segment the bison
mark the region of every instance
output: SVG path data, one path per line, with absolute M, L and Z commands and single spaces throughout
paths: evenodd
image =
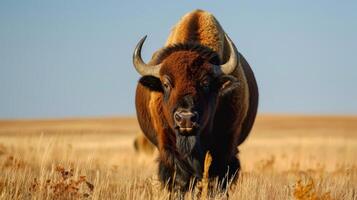
M 204 159 L 206 152 L 210 152 L 213 160 L 209 171 L 210 177 L 217 177 L 222 181 L 234 178 L 241 167 L 238 157 L 238 146 L 248 137 L 256 116 L 258 103 L 258 90 L 255 78 L 251 68 L 243 56 L 237 50 L 234 44 L 224 31 L 213 15 L 205 11 L 196 10 L 185 15 L 173 28 L 164 47 L 154 53 L 150 62 L 145 63 L 140 55 L 146 36 L 139 41 L 133 53 L 133 63 L 137 71 L 141 76 L 136 89 L 136 104 L 137 118 L 142 131 L 150 142 L 157 147 L 159 154 L 159 166 L 158 173 L 160 181 L 173 189 L 184 192 L 188 190 L 191 180 L 198 180 L 202 179 Z

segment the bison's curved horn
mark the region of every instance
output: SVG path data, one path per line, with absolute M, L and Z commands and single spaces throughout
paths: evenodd
M 161 66 L 162 65 L 149 65 L 144 62 L 141 57 L 141 52 L 143 44 L 145 41 L 147 37 L 148 36 L 144 36 L 138 43 L 134 51 L 133 56 L 133 63 L 137 72 L 143 76 L 148 75 L 159 77 L 159 73 Z
M 239 58 L 239 54 L 234 44 L 230 38 L 229 38 L 227 34 L 225 34 L 225 37 L 227 41 L 229 46 L 229 50 L 230 54 L 229 59 L 226 63 L 221 65 L 221 69 L 224 74 L 228 74 L 232 73 L 235 69 L 237 65 Z

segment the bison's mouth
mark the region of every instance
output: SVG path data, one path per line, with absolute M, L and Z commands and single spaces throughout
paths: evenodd
M 175 131 L 181 136 L 193 136 L 198 135 L 199 131 L 199 126 L 197 125 L 193 125 L 195 126 L 187 127 L 183 127 L 177 126 L 175 127 Z

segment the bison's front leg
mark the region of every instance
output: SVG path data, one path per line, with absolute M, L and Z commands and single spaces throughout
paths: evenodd
M 223 178 L 221 174 L 221 176 L 220 178 L 222 182 L 223 189 L 227 189 L 225 187 L 229 185 L 229 183 L 234 183 L 237 179 L 239 176 L 240 164 L 240 160 L 236 157 L 234 155 L 230 161 L 227 166 L 227 171 Z
M 227 162 L 219 162 L 219 158 L 215 157 L 213 157 L 213 161 L 210 170 L 210 175 L 213 177 L 217 177 L 222 191 L 225 191 L 227 187 L 228 186 L 232 183 L 234 183 L 237 179 L 239 177 L 240 163 L 239 159 L 235 156 L 234 156 Z
M 191 175 L 187 173 L 183 173 L 187 170 L 182 170 L 183 167 L 186 167 L 184 166 L 180 166 L 178 165 L 179 161 L 173 156 L 172 155 L 173 163 L 174 164 L 169 164 L 166 162 L 160 159 L 159 162 L 159 179 L 170 192 L 179 193 L 184 193 L 189 189 L 189 185 L 191 177 Z

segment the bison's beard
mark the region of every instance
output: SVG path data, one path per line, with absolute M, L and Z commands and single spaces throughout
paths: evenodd
M 204 152 L 201 146 L 199 136 L 194 135 L 190 136 L 183 136 L 179 134 L 176 134 L 176 144 L 177 150 L 180 156 L 180 162 L 176 163 L 178 168 L 183 171 L 192 175 L 198 178 L 202 178 L 202 172 L 203 168 L 202 168 L 204 156 Z

